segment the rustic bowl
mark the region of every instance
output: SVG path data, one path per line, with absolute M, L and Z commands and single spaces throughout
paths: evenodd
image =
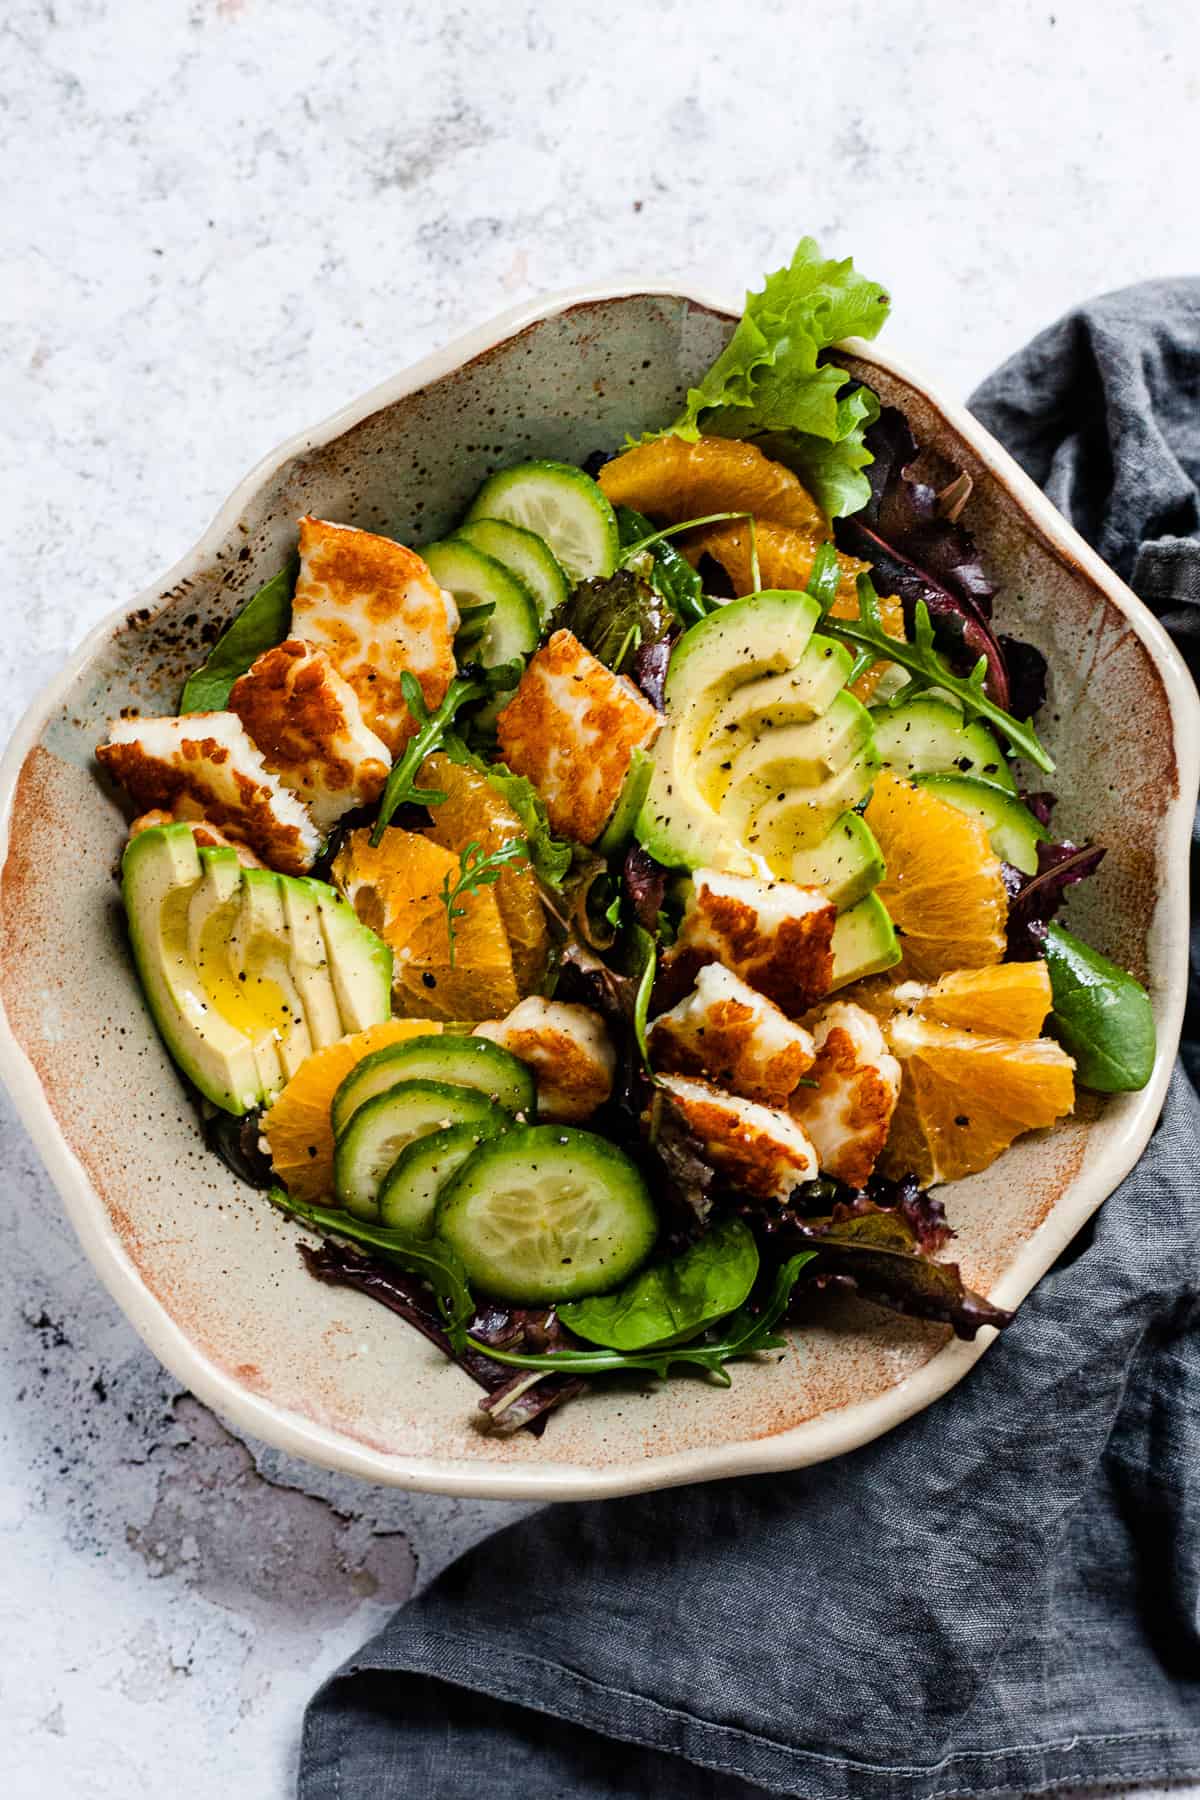
M 0 1069 L 99 1275 L 147 1343 L 177 1377 L 236 1425 L 295 1454 L 372 1480 L 463 1495 L 560 1499 L 606 1495 L 816 1462 L 860 1445 L 936 1399 L 961 1378 L 995 1334 L 971 1343 L 856 1302 L 826 1301 L 783 1359 L 736 1367 L 729 1392 L 687 1379 L 644 1392 L 621 1386 L 566 1407 L 542 1436 L 491 1437 L 477 1426 L 477 1389 L 415 1334 L 370 1301 L 309 1279 L 296 1252 L 297 1232 L 203 1147 L 192 1110 L 143 1005 L 128 957 L 113 874 L 124 838 L 124 814 L 91 760 L 108 718 L 125 707 L 168 714 L 212 624 L 222 624 L 293 549 L 296 518 L 308 511 L 421 543 L 448 529 L 491 469 L 530 455 L 578 459 L 675 414 L 681 395 L 727 339 L 732 314 L 699 297 L 654 286 L 578 291 L 508 314 L 393 379 L 268 457 L 239 487 L 202 539 L 163 580 L 97 628 L 24 717 L 0 769 L 0 826 L 6 845 L 0 889 Z M 966 1280 L 1002 1306 L 1016 1306 L 1137 1158 L 1160 1111 L 1179 1028 L 1186 982 L 1186 854 L 1197 788 L 1198 700 L 1186 671 L 1161 628 L 973 419 L 871 346 L 850 344 L 846 364 L 906 412 L 919 438 L 974 477 L 967 518 L 1002 589 L 999 623 L 1036 641 L 1050 657 L 1051 689 L 1042 730 L 1059 761 L 1060 829 L 1110 846 L 1102 875 L 1071 903 L 1071 917 L 1092 941 L 1148 982 L 1161 1042 L 1154 1078 L 1143 1092 L 1102 1100 L 1085 1095 L 1069 1123 L 1022 1141 L 987 1172 L 946 1193 Z

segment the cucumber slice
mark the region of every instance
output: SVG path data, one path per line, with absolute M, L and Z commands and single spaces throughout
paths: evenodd
M 1015 795 L 988 782 L 965 776 L 942 774 L 919 776 L 916 783 L 985 825 L 995 854 L 1028 875 L 1036 874 L 1038 867 L 1037 844 L 1049 840 L 1049 833 Z
M 610 575 L 615 569 L 619 553 L 619 533 L 613 508 L 597 484 L 580 468 L 552 460 L 533 460 L 496 474 L 483 484 L 466 517 L 468 525 L 482 518 L 500 519 L 530 531 L 544 539 L 572 586 L 585 579 Z
M 426 1034 L 388 1045 L 364 1058 L 347 1075 L 334 1094 L 330 1116 L 335 1137 L 341 1135 L 361 1105 L 405 1080 L 434 1081 L 477 1091 L 509 1112 L 535 1114 L 536 1086 L 532 1070 L 503 1047 L 484 1037 L 462 1037 Z
M 454 534 L 503 564 L 526 585 L 533 597 L 543 627 L 554 611 L 569 598 L 570 587 L 563 570 L 544 539 L 533 532 L 503 519 L 479 519 L 462 525 Z
M 608 1291 L 628 1277 L 650 1255 L 658 1225 L 648 1191 L 635 1165 L 608 1140 L 578 1129 L 547 1125 L 518 1128 L 483 1144 L 462 1165 L 438 1198 L 435 1219 L 437 1232 L 458 1253 L 470 1281 L 485 1293 L 522 1304 L 541 1305 Z
M 507 1123 L 507 1115 L 479 1091 L 432 1080 L 403 1081 L 365 1102 L 354 1114 L 344 1131 L 335 1139 L 334 1180 L 336 1192 L 349 1211 L 369 1220 L 377 1217 L 377 1197 L 380 1184 L 405 1147 L 414 1140 L 451 1125 L 484 1122 Z
M 450 539 L 426 547 L 420 552 L 440 585 L 452 593 L 461 611 L 480 606 L 491 606 L 492 612 L 484 618 L 478 636 L 471 632 L 469 613 L 464 619 L 464 632 L 470 634 L 469 659 L 489 667 L 530 654 L 537 645 L 539 630 L 537 607 L 531 591 L 519 577 L 493 557 L 465 541 Z
M 653 766 L 651 755 L 643 748 L 635 748 L 632 753 L 629 767 L 615 807 L 609 821 L 595 846 L 598 855 L 607 857 L 624 848 L 633 835 L 635 825 L 649 789 Z
M 872 709 L 875 743 L 883 764 L 907 780 L 928 773 L 958 774 L 980 778 L 1008 791 L 1015 792 L 1015 781 L 997 740 L 981 722 L 964 723 L 961 711 L 950 702 L 923 695 L 895 707 L 882 706 Z
M 438 1193 L 465 1160 L 487 1139 L 498 1135 L 508 1127 L 497 1121 L 488 1120 L 450 1126 L 418 1139 L 407 1145 L 386 1175 L 380 1187 L 377 1200 L 380 1222 L 389 1227 L 405 1230 L 416 1236 L 431 1236 Z

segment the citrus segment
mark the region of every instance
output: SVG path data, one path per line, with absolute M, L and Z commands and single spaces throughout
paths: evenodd
M 901 1090 L 880 1167 L 889 1176 L 913 1173 L 923 1185 L 957 1179 L 985 1168 L 1023 1132 L 1049 1126 L 1072 1110 L 1074 1099 L 1073 1062 L 1056 1042 L 1046 1039 L 1026 1041 L 986 1036 L 900 1014 L 892 1019 L 885 1035 L 902 1068 Z
M 736 439 L 701 437 L 692 442 L 670 434 L 630 449 L 603 466 L 598 482 L 611 503 L 627 505 L 661 523 L 674 523 L 720 511 L 743 510 L 825 541 L 830 535 L 829 522 L 810 493 L 790 469 L 766 457 L 756 446 Z
M 276 1175 L 293 1197 L 314 1201 L 332 1192 L 334 1139 L 329 1114 L 335 1090 L 359 1061 L 381 1048 L 425 1032 L 440 1032 L 440 1025 L 425 1020 L 391 1018 L 311 1054 L 280 1093 L 261 1123 Z
M 456 854 L 475 841 L 488 856 L 515 838 L 527 839 L 525 823 L 480 770 L 453 762 L 440 751 L 425 759 L 419 785 L 446 793 L 445 802 L 430 809 L 432 823 L 427 835 L 436 843 Z M 493 890 L 508 937 L 519 998 L 541 987 L 551 944 L 536 879 L 527 860 L 503 867 Z
M 991 1036 L 1026 1040 L 1038 1037 L 1053 1001 L 1046 963 L 1040 960 L 998 964 L 991 967 L 953 971 L 929 986 L 908 980 L 897 984 L 892 976 L 866 981 L 846 995 L 885 1023 L 899 1011 L 938 1023 Z
M 931 794 L 882 771 L 863 817 L 878 841 L 887 872 L 876 891 L 898 929 L 903 949 L 903 974 L 931 980 L 946 972 L 998 964 L 1004 952 L 1008 900 L 999 858 L 993 853 L 984 826 Z
M 506 1015 L 519 999 L 509 944 L 493 888 L 483 887 L 461 894 L 454 904 L 463 911 L 455 921 L 453 966 L 444 884 L 456 885 L 460 872 L 460 857 L 420 834 L 389 826 L 378 849 L 371 846 L 367 829 L 352 832 L 334 862 L 332 876 L 362 920 L 385 939 L 394 952 L 393 1007 L 402 1016 L 473 1022 Z

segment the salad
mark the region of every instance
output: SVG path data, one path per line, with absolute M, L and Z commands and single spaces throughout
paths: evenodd
M 727 345 L 668 427 L 597 448 L 584 467 L 537 459 L 492 473 L 451 535 L 415 549 L 334 519 L 301 518 L 295 557 L 239 613 L 186 684 L 175 717 L 114 719 L 97 759 L 134 808 L 121 876 L 133 960 L 162 1039 L 196 1097 L 212 1149 L 305 1231 L 298 1245 L 313 1278 L 363 1292 L 407 1320 L 481 1385 L 489 1429 L 542 1429 L 552 1408 L 611 1376 L 730 1378 L 728 1364 L 783 1344 L 831 1285 L 970 1336 L 1010 1317 L 963 1284 L 939 1186 L 988 1167 L 1017 1137 L 1069 1115 L 1080 1086 L 1105 1093 L 1144 1086 L 1156 1054 L 1150 1001 L 1137 982 L 1056 918 L 1071 887 L 1097 873 L 1104 847 L 1055 832 L 1054 764 L 1036 730 L 1048 672 L 1040 651 L 997 630 L 993 586 L 969 532 L 971 479 L 923 453 L 906 421 L 830 355 L 846 336 L 874 337 L 889 311 L 885 291 L 807 240 L 748 302 Z

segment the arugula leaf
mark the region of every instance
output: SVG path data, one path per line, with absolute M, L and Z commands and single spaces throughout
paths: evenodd
M 473 670 L 452 680 L 439 707 L 431 714 L 427 709 L 419 683 L 408 669 L 400 677 L 403 698 L 419 728 L 389 772 L 370 842 L 374 848 L 380 844 L 389 821 L 401 804 L 440 805 L 448 798 L 443 791 L 415 787 L 415 778 L 426 756 L 440 746 L 460 710 L 473 700 L 517 686 L 524 667 L 519 659 L 484 670 Z
M 434 1293 L 446 1325 L 446 1334 L 457 1355 L 467 1346 L 466 1327 L 475 1315 L 475 1306 L 464 1270 L 455 1252 L 437 1238 L 417 1239 L 399 1230 L 369 1223 L 343 1211 L 316 1206 L 294 1199 L 278 1186 L 270 1188 L 269 1199 L 277 1208 L 322 1235 L 346 1239 L 379 1251 L 387 1260 L 426 1281 Z
M 848 376 L 835 365 L 821 360 L 823 351 L 848 336 L 874 337 L 886 318 L 890 303 L 884 289 L 855 272 L 852 261 L 824 260 L 814 239 L 802 239 L 787 267 L 768 275 L 760 292 L 747 294 L 745 310 L 728 344 L 696 387 L 689 391 L 683 412 L 667 430 L 693 442 L 701 433 L 749 438 L 768 433 L 786 436 L 786 461 L 793 462 L 828 515 L 837 516 L 858 510 L 870 496 L 870 485 L 861 470 L 872 460 L 862 436 L 880 411 L 874 396 L 860 386 L 847 390 Z M 780 444 L 769 452 L 778 457 Z
M 453 885 L 448 872 L 443 879 L 441 898 L 446 911 L 449 946 L 449 966 L 454 968 L 456 960 L 456 922 L 467 915 L 467 907 L 456 904 L 462 897 L 495 884 L 506 867 L 520 860 L 529 861 L 529 849 L 524 839 L 512 838 L 488 855 L 484 855 L 479 841 L 471 841 L 459 852 L 459 874 Z
M 1156 1027 L 1148 993 L 1134 977 L 1054 922 L 1045 928 L 1044 951 L 1053 993 L 1052 1029 L 1076 1064 L 1076 1080 L 1083 1086 L 1104 1093 L 1140 1090 L 1149 1082 L 1156 1056 Z
M 647 1372 L 665 1379 L 674 1365 L 702 1368 L 721 1386 L 732 1385 L 723 1365 L 731 1360 L 786 1346 L 786 1340 L 775 1331 L 787 1308 L 801 1270 L 814 1259 L 811 1251 L 792 1256 L 779 1269 L 769 1298 L 758 1313 L 744 1305 L 726 1319 L 720 1336 L 714 1339 L 635 1352 L 612 1349 L 554 1351 L 541 1354 L 504 1353 L 468 1336 L 466 1345 L 506 1365 L 530 1370 L 573 1372 L 585 1375 L 606 1372 Z
M 259 655 L 283 641 L 290 630 L 292 599 L 300 560 L 293 555 L 286 567 L 259 589 L 212 648 L 205 663 L 187 679 L 180 701 L 180 714 L 224 710 L 234 682 L 249 669 Z
M 893 638 L 884 631 L 876 591 L 867 575 L 858 576 L 860 617 L 851 621 L 825 614 L 820 625 L 824 634 L 843 641 L 860 653 L 846 685 L 860 672 L 859 665 L 869 666 L 875 660 L 889 660 L 909 670 L 909 683 L 891 700 L 894 705 L 929 687 L 944 689 L 960 701 L 966 719 L 984 718 L 1005 736 L 1014 753 L 1025 757 L 1049 774 L 1056 766 L 1038 738 L 1031 721 L 1021 724 L 988 697 L 983 687 L 988 671 L 987 657 L 981 655 L 968 678 L 953 675 L 935 647 L 929 612 L 923 601 L 916 604 L 913 642 Z
M 593 1343 L 627 1352 L 673 1346 L 692 1338 L 744 1304 L 758 1276 L 759 1254 L 753 1234 L 743 1221 L 732 1217 L 715 1226 L 712 1231 L 675 1257 L 642 1270 L 615 1292 L 558 1306 L 556 1315 L 571 1331 Z

